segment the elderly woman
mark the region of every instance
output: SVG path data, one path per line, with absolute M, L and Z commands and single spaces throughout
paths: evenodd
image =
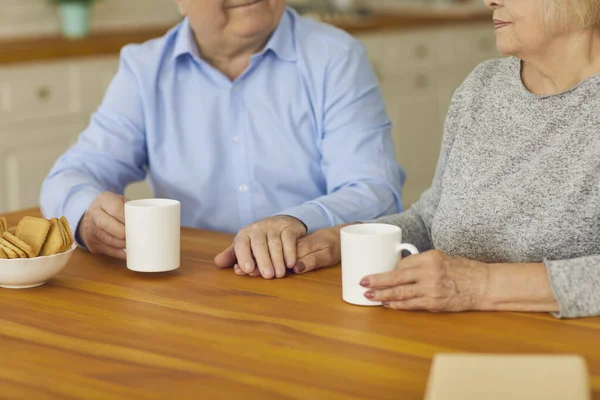
M 415 244 L 424 253 L 401 260 L 398 269 L 388 273 L 365 277 L 360 284 L 371 289 L 364 295 L 393 309 L 443 311 L 489 310 L 551 312 L 563 318 L 600 315 L 600 0 L 486 0 L 487 7 L 493 8 L 498 50 L 511 57 L 486 62 L 477 67 L 455 93 L 448 113 L 441 153 L 433 183 L 416 204 L 404 213 L 378 219 L 382 223 L 397 225 L 404 230 L 404 241 Z M 340 262 L 340 226 L 315 232 L 300 241 L 298 247 L 299 260 L 294 269 L 297 274 Z

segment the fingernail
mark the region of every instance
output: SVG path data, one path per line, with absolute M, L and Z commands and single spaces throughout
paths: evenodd
M 304 263 L 302 262 L 297 262 L 294 268 L 296 272 L 301 273 L 305 271 L 306 269 L 306 267 Z
M 367 291 L 364 295 L 365 297 L 369 299 L 373 299 L 375 297 L 375 293 L 372 291 Z
M 369 285 L 369 280 L 368 278 L 364 278 L 360 281 L 360 285 L 364 287 L 368 287 Z
M 281 278 L 281 277 L 285 276 L 285 274 L 286 268 L 281 267 L 276 269 L 276 276 L 277 278 Z M 284 271 L 278 275 L 277 272 L 278 271 Z
M 390 305 L 390 303 L 386 301 L 387 302 L 383 302 L 382 305 L 386 307 Z
M 251 273 L 253 270 L 252 266 L 248 261 L 244 266 L 244 272 L 249 273 Z
M 263 272 L 263 277 L 267 279 L 269 279 L 273 277 L 274 273 L 272 269 L 265 269 Z

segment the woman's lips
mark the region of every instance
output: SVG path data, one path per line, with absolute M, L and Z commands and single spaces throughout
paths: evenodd
M 512 24 L 513 23 L 509 22 L 500 20 L 493 19 L 495 29 L 497 30 Z

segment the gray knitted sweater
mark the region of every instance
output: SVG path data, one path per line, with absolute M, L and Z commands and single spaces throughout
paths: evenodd
M 492 263 L 544 262 L 547 268 L 552 288 L 560 306 L 560 312 L 555 316 L 567 318 L 600 315 L 600 74 L 593 76 L 567 91 L 551 96 L 536 96 L 525 88 L 520 77 L 520 60 L 512 57 L 486 62 L 477 67 L 455 93 L 447 117 L 440 157 L 432 185 L 411 208 L 403 213 L 381 218 L 377 221 L 403 227 L 403 239 L 424 251 L 434 248 L 451 255 Z

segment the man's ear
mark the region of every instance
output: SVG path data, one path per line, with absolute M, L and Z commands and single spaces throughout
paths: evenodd
M 172 0 L 177 6 L 181 15 L 184 16 L 186 16 L 186 13 L 184 5 L 184 1 L 182 0 Z

